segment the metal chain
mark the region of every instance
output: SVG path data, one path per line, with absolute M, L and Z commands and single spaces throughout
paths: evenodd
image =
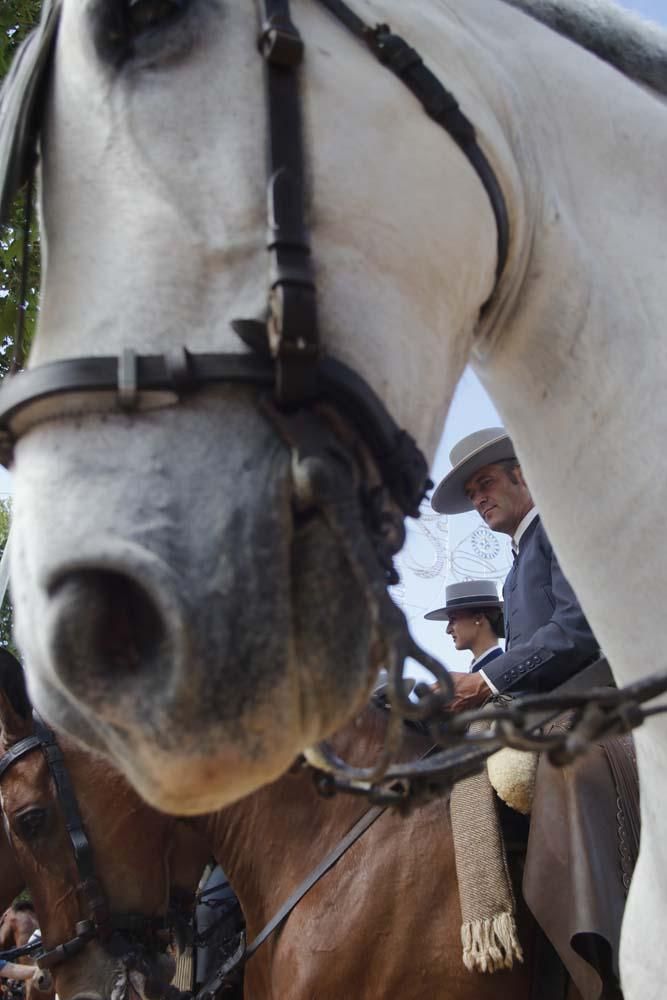
M 426 721 L 426 731 L 441 750 L 427 759 L 389 765 L 380 780 L 369 780 L 367 769 L 353 768 L 336 756 L 328 744 L 319 744 L 317 756 L 306 757 L 306 764 L 313 768 L 316 786 L 322 795 L 330 796 L 340 791 L 365 796 L 373 803 L 398 806 L 404 809 L 447 793 L 455 782 L 481 769 L 489 756 L 504 747 L 546 753 L 553 764 L 561 766 L 571 763 L 594 743 L 608 736 L 625 734 L 640 726 L 647 718 L 667 713 L 667 704 L 644 708 L 644 704 L 667 692 L 667 673 L 660 672 L 623 688 L 602 687 L 579 693 L 528 695 L 511 699 L 501 696 L 481 709 L 432 717 Z M 568 710 L 573 713 L 569 728 L 545 732 L 543 727 Z M 488 724 L 483 731 L 470 732 L 471 723 L 481 721 Z

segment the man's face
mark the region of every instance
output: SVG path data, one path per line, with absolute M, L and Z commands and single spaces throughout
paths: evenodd
M 533 502 L 519 467 L 509 468 L 495 464 L 484 467 L 469 478 L 464 487 L 466 495 L 482 518 L 491 530 L 513 535 L 520 522 L 532 507 Z

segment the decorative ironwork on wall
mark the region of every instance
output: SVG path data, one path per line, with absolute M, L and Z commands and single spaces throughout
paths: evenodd
M 408 521 L 406 545 L 396 560 L 401 580 L 392 590 L 392 597 L 404 610 L 409 620 L 419 617 L 443 600 L 446 584 L 480 577 L 498 581 L 499 591 L 511 565 L 510 538 L 492 532 L 483 524 L 475 513 L 447 517 L 433 512 L 429 500 L 422 503 L 420 519 Z

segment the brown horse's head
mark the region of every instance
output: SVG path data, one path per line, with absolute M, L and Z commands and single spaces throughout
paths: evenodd
M 79 952 L 52 967 L 54 986 L 61 1000 L 120 1000 L 142 994 L 147 976 L 166 987 L 173 973 L 173 962 L 163 952 L 163 942 L 147 936 L 146 965 L 128 970 L 117 952 L 129 949 L 129 945 L 118 947 L 120 938 L 106 938 L 105 912 L 89 904 L 92 898 L 105 898 L 112 916 L 151 915 L 165 914 L 168 902 L 171 875 L 170 864 L 175 821 L 149 808 L 106 762 L 77 748 L 68 739 L 59 737 L 58 742 L 72 786 L 78 790 L 78 806 L 92 855 L 94 875 L 99 878 L 99 887 L 82 884 L 87 875 L 85 861 L 78 865 L 66 823 L 72 817 L 42 749 L 36 747 L 16 761 L 1 775 L 0 790 L 4 822 L 22 878 L 31 892 L 46 952 L 75 939 L 82 929 L 76 925 L 93 917 L 101 922 L 101 932 L 86 942 Z M 0 661 L 0 749 L 3 753 L 36 732 L 20 669 L 6 654 Z

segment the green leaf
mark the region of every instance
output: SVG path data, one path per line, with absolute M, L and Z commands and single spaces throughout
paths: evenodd
M 6 373 L 11 360 L 21 301 L 21 279 L 23 263 L 24 229 L 24 207 L 23 196 L 18 197 L 12 209 L 9 224 L 0 228 L 0 377 Z M 0 80 L 4 77 L 18 46 L 38 20 L 41 6 L 41 0 L 0 0 Z M 25 319 L 25 350 L 26 354 L 34 332 L 37 314 L 40 277 L 40 256 L 39 235 L 34 222 L 29 246 L 30 252 L 27 303 Z

